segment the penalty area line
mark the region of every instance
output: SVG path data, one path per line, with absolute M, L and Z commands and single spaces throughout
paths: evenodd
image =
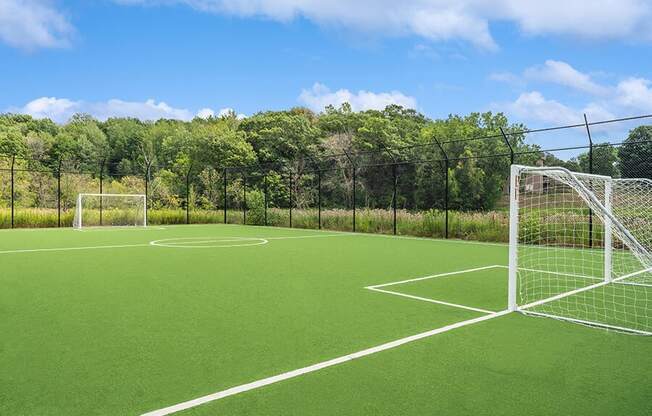
M 273 384 L 353 360 L 398 347 L 402 345 L 466 326 L 471 325 L 492 319 L 508 314 L 510 310 L 504 310 L 475 318 L 459 322 L 393 341 L 346 355 L 287 372 L 234 387 L 204 396 L 163 408 L 145 413 L 140 416 L 164 416 L 199 406 L 211 402 Z
M 495 265 L 489 265 L 485 266 L 461 270 L 420 277 L 397 281 L 381 284 L 364 287 L 367 289 L 373 290 L 378 289 L 384 287 L 410 283 L 418 281 L 427 280 L 435 278 L 444 277 L 462 274 L 469 273 L 491 269 L 496 268 L 503 268 L 507 266 Z
M 452 307 L 469 310 L 482 313 L 487 314 L 495 313 L 495 311 L 491 311 L 483 309 L 470 306 L 453 303 L 434 299 L 417 296 L 394 291 L 392 291 L 370 287 L 367 287 L 367 289 L 381 293 L 389 294 L 404 297 L 411 299 L 423 301 L 437 304 Z

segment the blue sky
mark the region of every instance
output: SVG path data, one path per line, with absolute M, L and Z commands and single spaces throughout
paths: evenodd
M 262 110 L 307 106 L 318 112 L 325 105 L 351 101 L 354 109 L 381 108 L 392 102 L 413 107 L 432 118 L 489 110 L 506 112 L 512 121 L 521 121 L 532 127 L 580 122 L 584 112 L 593 120 L 652 112 L 652 31 L 648 23 L 652 15 L 650 1 L 630 0 L 561 1 L 483 0 L 423 0 L 405 1 L 373 0 L 316 2 L 303 0 L 104 0 L 82 1 L 32 0 L 0 0 L 0 111 L 22 112 L 63 122 L 76 111 L 88 112 L 99 118 L 130 115 L 146 119 L 165 117 L 185 119 L 232 109 L 246 116 Z

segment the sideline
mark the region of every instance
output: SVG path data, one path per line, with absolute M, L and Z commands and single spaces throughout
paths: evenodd
M 409 343 L 459 328 L 471 325 L 499 317 L 507 314 L 511 311 L 504 310 L 502 311 L 463 321 L 452 324 L 414 335 L 396 340 L 373 347 L 301 368 L 234 387 L 170 406 L 142 414 L 141 416 L 164 416 L 202 405 L 211 402 L 293 378 L 316 371 L 397 347 Z

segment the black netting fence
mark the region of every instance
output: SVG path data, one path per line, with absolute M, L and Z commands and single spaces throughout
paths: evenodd
M 509 167 L 513 163 L 526 165 L 563 166 L 573 171 L 606 175 L 619 178 L 652 178 L 652 141 L 648 136 L 635 134 L 644 117 L 525 131 L 509 131 L 482 137 L 449 137 L 433 134 L 429 143 L 400 149 L 354 150 L 333 154 L 324 151 L 287 161 L 246 166 L 214 166 L 191 163 L 181 166 L 137 166 L 129 173 L 96 163 L 28 160 L 17 157 L 0 157 L 0 228 L 72 226 L 77 194 L 84 193 L 142 194 L 147 196 L 148 224 L 220 223 L 274 226 L 495 241 L 508 241 L 508 221 Z

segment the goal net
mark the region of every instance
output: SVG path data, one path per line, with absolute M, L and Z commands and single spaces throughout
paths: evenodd
M 576 173 L 560 167 L 530 167 L 514 165 L 511 171 L 510 210 L 509 308 L 526 314 L 549 317 L 626 332 L 652 335 L 652 182 L 648 179 L 616 179 L 605 176 Z
M 146 226 L 147 222 L 146 217 L 146 196 L 141 194 L 90 194 L 85 193 L 78 194 L 73 223 L 73 227 L 79 229 L 83 227 L 96 226 Z

